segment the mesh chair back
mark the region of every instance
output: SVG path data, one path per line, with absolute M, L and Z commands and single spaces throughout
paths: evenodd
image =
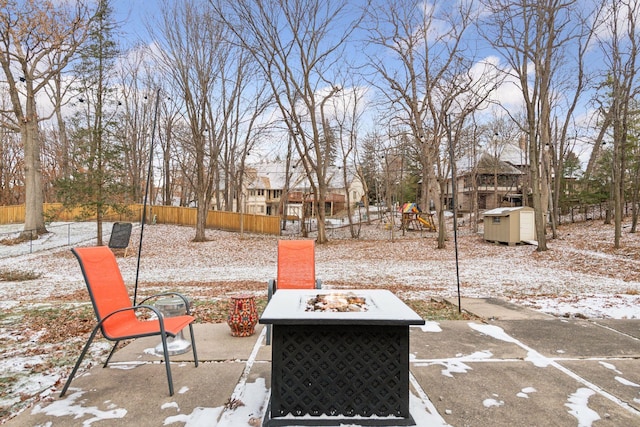
M 72 249 L 80 264 L 94 309 L 99 321 L 110 313 L 122 308 L 131 307 L 132 303 L 129 296 L 113 252 L 106 245 L 97 247 L 85 247 Z M 102 325 L 102 333 L 108 337 L 117 337 L 116 329 L 124 323 L 136 321 L 134 310 L 128 310 L 110 317 Z
M 316 287 L 315 270 L 315 242 L 312 240 L 279 240 L 278 245 L 277 289 L 312 289 Z

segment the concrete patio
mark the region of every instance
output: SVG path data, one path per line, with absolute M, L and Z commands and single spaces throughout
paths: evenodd
M 589 426 L 640 426 L 640 320 L 597 320 L 559 319 L 499 301 L 476 299 L 462 301 L 463 307 L 487 320 L 483 323 L 462 321 L 429 322 L 423 327 L 410 327 L 411 412 L 418 426 Z M 268 399 L 270 380 L 270 347 L 265 346 L 263 327 L 258 325 L 255 335 L 245 338 L 231 337 L 227 324 L 197 324 L 195 330 L 200 366 L 195 369 L 191 352 L 171 357 L 175 395 L 169 396 L 164 368 L 150 351 L 158 342 L 157 338 L 139 339 L 116 353 L 109 368 L 92 367 L 75 378 L 67 395 L 60 400 L 58 391 L 45 401 L 27 410 L 8 422 L 6 426 L 163 426 L 227 426 L 260 425 Z

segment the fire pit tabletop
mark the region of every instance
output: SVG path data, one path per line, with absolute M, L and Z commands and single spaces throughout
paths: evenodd
M 264 311 L 259 321 L 262 324 L 350 324 L 362 324 L 373 325 L 377 324 L 392 325 L 421 325 L 425 323 L 423 319 L 389 290 L 373 290 L 369 289 L 363 290 L 330 290 L 326 289 L 310 290 L 289 290 L 281 289 L 274 294 Z M 339 294 L 354 295 L 365 299 L 366 311 L 346 312 L 318 311 L 307 311 L 307 305 L 309 301 L 319 295 L 330 295 Z

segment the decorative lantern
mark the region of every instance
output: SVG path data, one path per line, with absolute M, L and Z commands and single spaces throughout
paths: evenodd
M 246 337 L 254 334 L 256 325 L 258 321 L 258 315 L 255 303 L 255 296 L 244 294 L 238 294 L 240 295 L 231 296 L 227 321 L 231 331 L 232 336 L 239 337 Z
M 163 317 L 172 317 L 186 314 L 186 309 L 184 300 L 179 297 L 170 297 L 166 298 L 160 299 L 155 302 L 155 307 L 157 307 L 161 313 Z M 167 337 L 167 345 L 169 355 L 176 355 L 185 353 L 189 351 L 191 347 L 191 343 L 187 340 L 184 337 L 183 331 L 181 331 L 174 337 Z M 155 353 L 161 355 L 163 351 L 163 345 L 161 341 L 155 348 Z M 191 301 L 188 299 L 189 306 L 191 306 Z

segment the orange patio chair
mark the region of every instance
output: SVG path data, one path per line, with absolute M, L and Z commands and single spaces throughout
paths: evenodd
M 268 287 L 268 299 L 270 300 L 274 293 L 279 289 L 321 289 L 321 281 L 316 279 L 315 270 L 315 242 L 312 240 L 278 240 L 277 267 L 277 278 L 269 280 Z M 267 345 L 270 345 L 271 337 L 271 325 L 267 325 Z
M 174 393 L 167 342 L 167 337 L 175 337 L 184 327 L 189 326 L 193 354 L 196 368 L 198 361 L 192 324 L 195 319 L 190 313 L 188 300 L 183 296 L 177 293 L 164 293 L 146 298 L 137 305 L 133 307 L 115 257 L 111 249 L 106 246 L 75 248 L 71 250 L 79 262 L 97 319 L 97 323 L 82 351 L 59 397 L 64 396 L 98 330 L 100 330 L 105 338 L 115 343 L 103 367 L 107 366 L 120 341 L 156 335 L 161 336 L 170 396 Z M 147 300 L 166 295 L 176 295 L 183 299 L 187 311 L 186 315 L 164 318 L 159 310 L 155 306 L 145 304 Z M 135 315 L 138 310 L 146 310 L 155 313 L 156 318 L 151 320 L 141 320 Z

